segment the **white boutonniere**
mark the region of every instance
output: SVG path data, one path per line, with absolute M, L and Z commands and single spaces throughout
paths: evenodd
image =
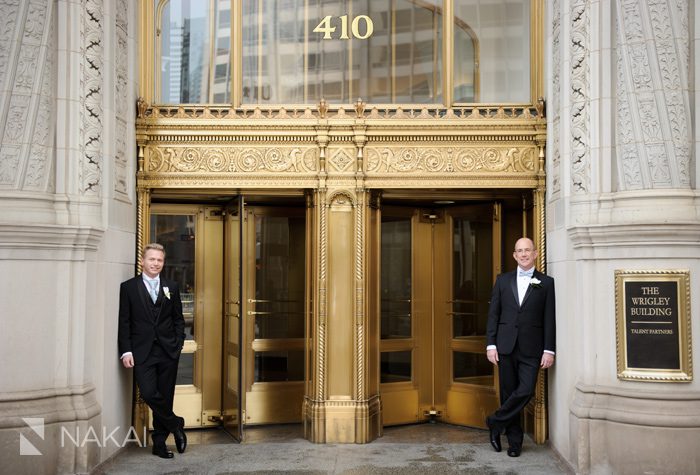
M 540 288 L 541 286 L 541 281 L 538 279 L 534 277 L 532 277 L 529 282 L 529 285 L 535 288 Z
M 163 287 L 163 291 L 164 293 L 166 298 L 168 299 L 172 298 L 170 296 L 169 288 L 167 287 Z

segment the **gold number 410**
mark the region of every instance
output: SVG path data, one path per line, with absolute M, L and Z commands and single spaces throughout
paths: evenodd
M 352 37 L 359 39 L 367 39 L 373 34 L 373 23 L 370 17 L 363 15 L 359 15 L 354 17 L 351 23 L 351 30 Z M 323 39 L 333 39 L 331 34 L 336 31 L 336 27 L 330 25 L 333 17 L 329 15 L 323 18 L 313 30 L 316 33 L 324 33 Z M 351 39 L 348 35 L 348 15 L 343 15 L 339 17 L 341 22 L 341 33 L 339 39 Z M 360 21 L 364 21 L 365 25 L 365 33 L 361 35 L 359 29 Z

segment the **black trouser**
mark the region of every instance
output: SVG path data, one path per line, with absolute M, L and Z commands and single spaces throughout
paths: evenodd
M 520 420 L 520 415 L 534 393 L 540 364 L 541 357 L 527 357 L 520 354 L 516 344 L 514 351 L 509 355 L 499 354 L 498 366 L 499 370 L 500 398 L 501 406 L 490 418 L 491 422 L 500 428 L 504 429 L 511 447 L 521 447 L 523 440 L 523 431 Z
M 182 426 L 183 420 L 173 413 L 173 404 L 179 358 L 175 360 L 169 356 L 158 343 L 154 343 L 150 353 L 144 362 L 134 366 L 134 375 L 142 398 L 151 409 L 153 413 L 153 428 L 152 438 L 154 444 L 164 443 L 170 433 L 174 432 Z

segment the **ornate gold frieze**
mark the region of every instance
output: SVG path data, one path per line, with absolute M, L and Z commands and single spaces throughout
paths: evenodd
M 496 147 L 490 146 L 469 148 L 462 146 L 437 148 L 433 146 L 416 146 L 398 145 L 394 147 L 375 147 L 368 144 L 365 148 L 365 160 L 367 173 L 420 173 L 458 172 L 469 173 L 477 172 L 498 173 L 536 173 L 536 165 L 537 151 L 535 147 Z
M 319 151 L 317 147 L 270 146 L 264 147 L 244 147 L 180 146 L 162 146 L 152 145 L 147 147 L 148 155 L 146 171 L 150 173 L 252 173 L 259 172 L 282 173 L 306 173 L 318 171 L 318 159 Z

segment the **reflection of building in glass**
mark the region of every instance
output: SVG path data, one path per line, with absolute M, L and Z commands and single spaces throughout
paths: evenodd
M 180 102 L 185 103 L 195 103 L 208 102 L 208 85 L 204 83 L 208 75 L 205 68 L 208 63 L 205 59 L 205 54 L 207 54 L 208 35 L 204 36 L 208 32 L 207 18 L 200 17 L 198 18 L 186 18 L 184 22 L 181 60 L 182 76 Z
M 429 103 L 441 101 L 441 10 L 425 2 L 419 5 L 412 1 L 382 2 L 353 2 L 355 16 L 366 15 L 373 22 L 373 34 L 367 39 L 352 38 L 353 32 L 361 36 L 366 32 L 367 24 L 363 19 L 356 21 L 344 1 L 318 3 L 299 1 L 282 0 L 275 2 L 264 2 L 260 11 L 258 2 L 245 2 L 243 8 L 243 103 L 315 103 L 323 97 L 332 102 L 353 102 L 358 96 L 372 102 L 408 102 Z M 327 16 L 332 17 L 326 27 L 335 28 L 329 40 L 323 40 L 323 34 L 312 30 Z M 347 14 L 347 25 L 344 29 L 341 18 Z M 344 30 L 349 39 L 341 39 Z
M 163 12 L 161 38 L 161 100 L 166 103 L 203 103 L 210 102 L 208 81 L 209 73 L 209 12 L 201 3 L 188 0 L 168 2 Z
M 164 102 L 178 102 L 182 88 L 181 79 L 183 68 L 181 62 L 182 58 L 183 38 L 183 28 L 178 27 L 177 22 L 171 22 L 170 27 L 163 30 L 163 51 L 162 64 L 162 93 Z
M 351 10 L 346 1 L 279 0 L 262 2 L 249 0 L 242 2 L 242 104 L 314 104 L 322 98 L 334 103 L 351 103 L 359 96 L 372 103 L 441 103 L 443 99 L 443 1 L 392 0 L 378 1 L 353 1 Z M 452 90 L 453 102 L 526 102 L 530 100 L 529 65 L 529 1 L 512 0 L 506 4 L 499 0 L 457 0 L 454 7 Z M 163 100 L 173 103 L 227 103 L 231 101 L 232 57 L 232 13 L 230 0 L 216 0 L 213 13 L 203 4 L 182 0 L 172 3 L 170 28 L 163 32 Z M 364 39 L 370 21 L 374 32 Z
M 231 85 L 232 62 L 231 53 L 231 30 L 232 26 L 231 19 L 231 4 L 230 0 L 219 0 L 217 3 L 215 39 L 214 66 L 214 77 L 212 95 L 214 103 L 226 103 L 231 101 L 230 91 Z
M 476 100 L 480 102 L 530 102 L 530 0 L 454 0 L 455 34 L 454 47 L 455 51 L 454 64 L 454 101 L 461 101 L 470 96 L 468 81 L 462 81 L 462 75 L 467 74 L 469 66 L 477 66 L 478 73 L 476 79 Z M 464 46 L 468 35 L 472 35 L 478 44 L 476 55 L 471 57 Z

